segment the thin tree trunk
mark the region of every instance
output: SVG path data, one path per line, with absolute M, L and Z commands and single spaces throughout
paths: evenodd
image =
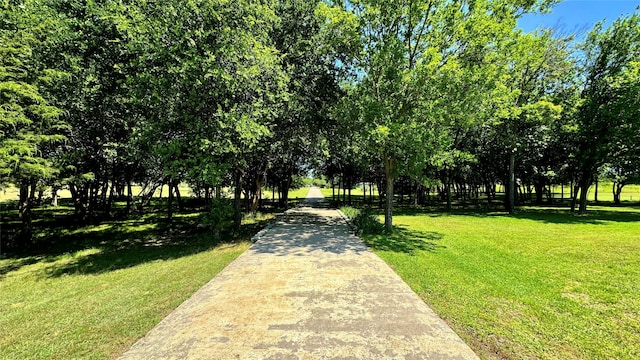
M 29 247 L 32 242 L 32 234 L 33 230 L 32 225 L 32 203 L 31 198 L 29 192 L 29 184 L 27 181 L 23 181 L 20 185 L 19 190 L 19 216 L 22 222 L 19 237 L 22 246 Z
M 290 188 L 292 172 L 289 168 L 286 175 L 285 176 L 285 180 L 283 181 L 283 185 L 282 194 L 283 196 L 281 200 L 285 209 L 288 209 L 289 192 Z
M 512 151 L 509 158 L 509 176 L 508 203 L 507 210 L 509 214 L 513 214 L 515 210 L 515 190 L 516 192 L 515 185 L 515 153 Z
M 575 190 L 574 185 L 574 181 L 573 178 L 570 182 L 570 197 L 571 199 L 575 198 L 574 194 Z
M 133 198 L 131 181 L 129 180 L 127 180 L 127 215 L 128 215 L 132 213 L 132 206 Z
M 178 205 L 178 209 L 179 211 L 183 211 L 184 209 L 184 205 L 182 199 L 181 194 L 179 190 L 179 182 L 177 181 L 173 183 L 173 188 L 175 189 L 175 193 Z
M 392 231 L 393 227 L 393 206 L 394 184 L 394 160 L 390 158 L 386 153 L 384 156 L 384 166 L 386 182 L 386 189 L 385 220 L 385 227 L 387 231 Z
M 335 182 L 333 176 L 331 180 L 332 192 L 332 200 L 335 201 Z
M 58 188 L 55 186 L 53 186 L 51 190 L 51 195 L 52 199 L 51 204 L 53 207 L 57 207 L 58 205 L 58 196 L 57 191 L 58 193 Z
M 110 187 L 106 205 L 106 210 L 107 216 L 111 216 L 111 212 L 116 185 L 115 187 L 115 181 L 112 181 L 111 187 Z
M 168 182 L 168 204 L 167 213 L 168 221 L 170 222 L 172 221 L 173 209 L 173 199 L 174 195 L 172 189 L 172 182 L 171 178 Z
M 367 186 L 365 181 L 363 178 L 363 188 L 362 205 L 364 206 L 367 202 Z
M 234 231 L 238 232 L 241 228 L 242 214 L 242 201 L 241 197 L 242 193 L 242 175 L 241 171 L 237 170 L 235 172 L 235 177 L 234 181 L 235 185 L 234 194 Z

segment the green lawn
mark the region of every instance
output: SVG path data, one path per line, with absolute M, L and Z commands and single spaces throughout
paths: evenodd
M 49 229 L 58 241 L 41 254 L 25 256 L 0 257 L 0 359 L 102 359 L 115 358 L 141 337 L 173 309 L 190 296 L 247 248 L 250 234 L 263 226 L 273 215 L 265 215 L 259 219 L 248 217 L 245 221 L 245 234 L 231 243 L 216 242 L 208 232 L 195 230 L 199 214 L 177 214 L 172 226 L 162 223 L 160 213 L 144 215 L 132 220 L 108 221 L 98 225 L 83 227 L 74 226 Z
M 591 206 L 588 216 L 580 217 L 561 210 L 525 208 L 513 217 L 500 213 L 455 213 L 450 215 L 437 213 L 399 213 L 393 218 L 398 230 L 391 236 L 364 236 L 370 246 L 484 358 L 597 359 L 640 359 L 640 208 L 609 208 Z

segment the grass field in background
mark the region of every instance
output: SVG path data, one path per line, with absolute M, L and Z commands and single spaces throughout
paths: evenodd
M 364 192 L 362 187 L 358 187 L 351 190 L 352 201 L 357 202 L 362 202 Z M 326 199 L 331 199 L 333 195 L 333 191 L 331 187 L 320 188 L 321 192 Z M 378 193 L 377 189 L 374 186 L 372 193 L 374 198 L 374 202 L 377 201 Z M 369 201 L 369 189 L 367 185 L 366 194 L 366 201 Z M 338 195 L 338 190 L 336 187 L 336 198 Z M 342 189 L 340 193 L 342 199 Z M 348 193 L 347 196 L 348 199 Z
M 511 217 L 501 213 L 424 213 L 399 210 L 394 218 L 395 231 L 393 235 L 365 236 L 365 240 L 374 251 L 395 269 L 398 274 L 483 357 L 519 359 L 529 358 L 550 359 L 640 359 L 640 213 L 640 209 L 627 207 L 612 208 L 591 206 L 587 216 L 576 216 L 564 210 L 533 208 L 524 208 Z
M 48 230 L 57 237 L 56 246 L 40 253 L 22 256 L 0 257 L 0 359 L 102 359 L 115 358 L 158 323 L 161 319 L 191 295 L 240 254 L 248 248 L 250 236 L 264 226 L 274 216 L 247 217 L 243 222 L 242 234 L 238 237 L 222 236 L 233 241 L 226 243 L 214 240 L 208 231 L 197 230 L 199 213 L 177 213 L 171 225 L 164 223 L 161 213 L 149 213 L 129 220 L 107 221 L 98 225 L 61 227 Z
M 304 200 L 309 190 L 309 187 L 303 187 L 299 189 L 290 189 L 288 196 L 290 201 L 300 200 Z M 263 189 L 262 199 L 266 200 L 270 200 L 274 198 L 271 189 Z M 278 195 L 276 190 L 275 199 L 278 202 Z
M 0 190 L 0 202 L 9 201 L 19 201 L 19 189 L 12 185 L 11 185 Z M 155 190 L 154 197 L 160 197 L 164 198 L 168 197 L 168 185 L 164 185 Z M 179 184 L 179 190 L 182 196 L 191 196 L 192 194 L 191 188 L 185 184 Z M 67 199 L 71 198 L 71 194 L 69 190 L 65 188 L 57 192 L 58 197 L 61 199 Z M 139 195 L 143 188 L 137 184 L 132 187 L 132 192 L 134 196 Z M 51 190 L 47 189 L 43 194 L 43 199 L 51 199 Z

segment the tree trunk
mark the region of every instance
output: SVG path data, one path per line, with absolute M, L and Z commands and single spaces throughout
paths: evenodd
M 57 191 L 58 193 L 58 188 L 57 186 L 53 186 L 51 190 L 51 195 L 52 199 L 51 204 L 53 207 L 57 207 L 58 205 L 58 196 Z
M 516 189 L 515 188 L 515 153 L 512 151 L 509 158 L 509 176 L 507 209 L 509 214 L 513 214 L 515 210 L 515 193 Z
M 173 189 L 175 189 L 175 194 L 178 205 L 178 210 L 182 212 L 183 210 L 184 212 L 184 206 L 180 191 L 179 190 L 179 181 L 175 181 L 173 184 Z
M 534 182 L 534 186 L 536 195 L 536 202 L 535 200 L 536 205 L 541 205 L 543 201 L 544 189 L 544 183 L 539 178 L 538 180 Z
M 574 189 L 575 190 L 574 186 L 574 182 L 573 178 L 570 182 L 570 194 L 569 194 L 571 199 L 575 198 L 574 193 L 575 193 Z
M 595 195 L 594 199 L 597 204 L 598 200 L 598 190 L 599 184 L 598 177 L 596 177 L 595 182 L 595 190 L 594 197 Z
M 613 185 L 613 190 L 614 204 L 619 205 L 621 202 L 621 191 L 625 184 L 624 184 L 620 182 L 614 182 Z
M 447 167 L 445 170 L 445 186 L 444 186 L 446 202 L 446 211 L 449 212 L 452 210 L 452 201 L 451 182 L 451 178 L 450 171 Z
M 172 182 L 171 178 L 168 182 L 168 204 L 167 213 L 168 221 L 171 222 L 172 220 L 173 210 L 172 205 L 173 207 L 173 200 L 174 194 L 172 190 Z
M 590 186 L 584 185 L 580 187 L 580 206 L 578 209 L 578 214 L 583 215 L 587 213 L 587 194 Z
M 87 184 L 83 185 L 77 186 L 73 184 L 69 184 L 69 188 L 74 204 L 75 216 L 82 221 L 87 221 L 87 208 L 86 201 L 88 188 L 87 190 Z
M 577 203 L 577 199 L 579 188 L 579 184 L 578 184 L 573 181 L 572 180 L 570 189 L 571 197 L 571 213 L 575 212 L 575 210 Z
M 262 177 L 257 177 L 255 180 L 255 184 L 256 190 L 253 195 L 251 203 L 251 212 L 254 213 L 257 211 L 262 193 Z
M 283 205 L 284 209 L 288 209 L 289 192 L 290 188 L 292 172 L 289 169 L 288 171 L 283 182 L 282 191 L 282 197 L 281 201 Z
M 584 178 L 581 182 L 581 186 L 579 209 L 579 214 L 582 215 L 586 214 L 587 210 L 587 200 L 588 190 L 590 186 L 591 185 L 589 180 Z
M 242 201 L 241 197 L 242 193 L 242 172 L 236 169 L 235 174 L 234 184 L 235 182 L 234 197 L 234 231 L 238 232 L 241 228 L 242 214 Z
M 331 180 L 332 192 L 332 200 L 335 201 L 335 182 L 333 178 L 333 176 Z
M 131 214 L 133 209 L 132 207 L 133 203 L 132 185 L 130 180 L 127 180 L 127 211 L 127 215 Z
M 32 234 L 33 230 L 32 223 L 32 199 L 30 195 L 29 187 L 29 183 L 27 181 L 23 181 L 20 185 L 19 190 L 19 216 L 22 222 L 20 231 L 18 236 L 21 245 L 25 247 L 29 247 L 32 243 Z
M 393 223 L 392 219 L 393 215 L 393 206 L 394 184 L 394 168 L 395 162 L 386 153 L 384 156 L 384 166 L 386 182 L 386 189 L 385 220 L 385 229 L 388 231 L 392 231 L 393 227 Z
M 108 217 L 112 216 L 111 215 L 111 212 L 113 201 L 115 194 L 116 185 L 115 184 L 115 180 L 113 180 L 111 186 L 109 190 L 109 193 L 106 204 L 106 212 Z

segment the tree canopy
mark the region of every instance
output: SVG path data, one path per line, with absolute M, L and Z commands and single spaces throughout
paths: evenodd
M 21 0 L 0 3 L 0 174 L 2 182 L 20 187 L 20 213 L 24 225 L 21 237 L 28 243 L 36 191 L 70 189 L 77 218 L 85 222 L 98 214 L 109 213 L 114 197 L 126 197 L 128 212 L 142 211 L 157 187 L 169 185 L 168 220 L 176 203 L 182 207 L 178 184 L 186 182 L 216 213 L 224 187 L 233 189 L 235 222 L 237 227 L 244 211 L 257 211 L 265 186 L 277 191 L 285 208 L 294 177 L 313 168 L 350 189 L 358 183 L 376 183 L 384 204 L 386 229 L 392 229 L 393 203 L 407 192 L 418 205 L 434 192 L 450 211 L 453 197 L 465 199 L 483 190 L 489 201 L 495 200 L 497 186 L 504 186 L 504 208 L 511 213 L 535 191 L 535 203 L 542 203 L 554 184 L 569 184 L 573 204 L 583 214 L 587 209 L 587 192 L 600 175 L 615 182 L 618 201 L 622 187 L 640 176 L 640 14 L 625 15 L 608 26 L 601 22 L 581 40 L 543 28 L 526 34 L 516 24 L 524 13 L 546 11 L 558 1 L 546 0 L 385 1 L 373 0 L 317 1 L 287 0 L 247 1 L 210 0 L 168 1 L 47 1 Z M 142 185 L 143 192 L 134 199 L 131 184 Z

